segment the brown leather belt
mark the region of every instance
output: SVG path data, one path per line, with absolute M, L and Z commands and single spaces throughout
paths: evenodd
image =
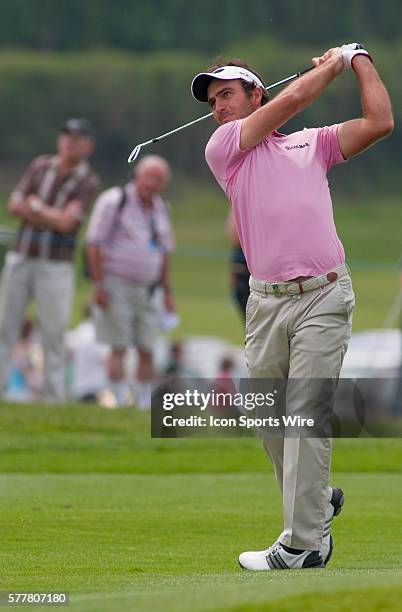
M 293 282 L 303 282 L 309 279 L 314 277 L 311 276 L 301 276 L 285 281 L 286 283 Z

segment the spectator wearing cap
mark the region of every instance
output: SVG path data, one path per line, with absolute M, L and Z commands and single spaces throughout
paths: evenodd
M 171 291 L 170 268 L 170 253 L 175 245 L 168 209 L 161 196 L 170 178 L 170 167 L 166 160 L 158 156 L 145 156 L 136 166 L 133 180 L 123 187 L 114 187 L 102 193 L 95 204 L 87 235 L 87 250 L 90 273 L 94 284 L 95 321 L 99 340 L 112 347 L 109 365 L 109 374 L 111 387 L 119 405 L 127 404 L 127 385 L 125 380 L 124 359 L 127 347 L 136 347 L 138 355 L 137 382 L 135 393 L 135 402 L 138 408 L 144 409 L 150 406 L 151 384 L 155 377 L 153 358 L 153 348 L 159 329 L 158 315 L 152 290 L 158 286 L 163 289 L 166 312 L 174 312 L 175 308 Z
M 99 181 L 87 161 L 95 146 L 94 129 L 87 119 L 69 119 L 61 128 L 57 141 L 57 155 L 40 155 L 31 162 L 9 200 L 8 211 L 22 222 L 15 241 L 7 254 L 0 287 L 0 393 L 4 392 L 8 378 L 11 353 L 20 335 L 26 309 L 31 299 L 35 301 L 41 332 L 44 356 L 44 399 L 50 403 L 63 401 L 65 397 L 64 380 L 64 335 L 70 319 L 74 288 L 74 272 L 73 261 L 79 227 L 95 196 Z

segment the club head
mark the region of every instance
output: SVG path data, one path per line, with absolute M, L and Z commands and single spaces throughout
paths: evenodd
M 128 163 L 131 163 L 135 161 L 139 154 L 142 146 L 142 144 L 139 144 L 133 149 L 128 159 Z

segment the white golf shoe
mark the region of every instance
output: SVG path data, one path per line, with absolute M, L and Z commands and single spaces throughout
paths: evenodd
M 255 571 L 277 569 L 299 569 L 312 567 L 316 568 L 325 567 L 331 558 L 333 550 L 333 539 L 330 532 L 333 518 L 340 514 L 344 501 L 344 495 L 342 490 L 338 488 L 333 488 L 331 498 L 327 508 L 324 527 L 324 533 L 321 547 L 319 551 L 305 551 L 292 549 L 284 545 L 277 541 L 274 545 L 265 550 L 259 551 L 250 551 L 239 554 L 239 563 L 242 568 Z
M 324 568 L 323 560 L 319 551 L 299 551 L 295 552 L 295 549 L 290 549 L 286 546 L 277 542 L 265 551 L 253 551 L 241 553 L 239 557 L 239 563 L 242 568 L 255 571 L 266 570 L 302 569 L 313 568 Z

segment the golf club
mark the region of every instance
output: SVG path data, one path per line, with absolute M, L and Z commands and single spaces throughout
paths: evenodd
M 139 144 L 132 150 L 128 159 L 128 163 L 134 162 L 138 156 L 142 148 L 148 145 L 156 143 L 165 138 L 188 127 L 193 125 L 210 117 L 214 114 L 211 112 L 179 127 L 175 129 L 164 134 Z M 299 77 L 311 70 L 314 66 L 308 68 L 296 73 L 277 82 L 266 87 L 266 91 L 274 88 L 286 83 Z

